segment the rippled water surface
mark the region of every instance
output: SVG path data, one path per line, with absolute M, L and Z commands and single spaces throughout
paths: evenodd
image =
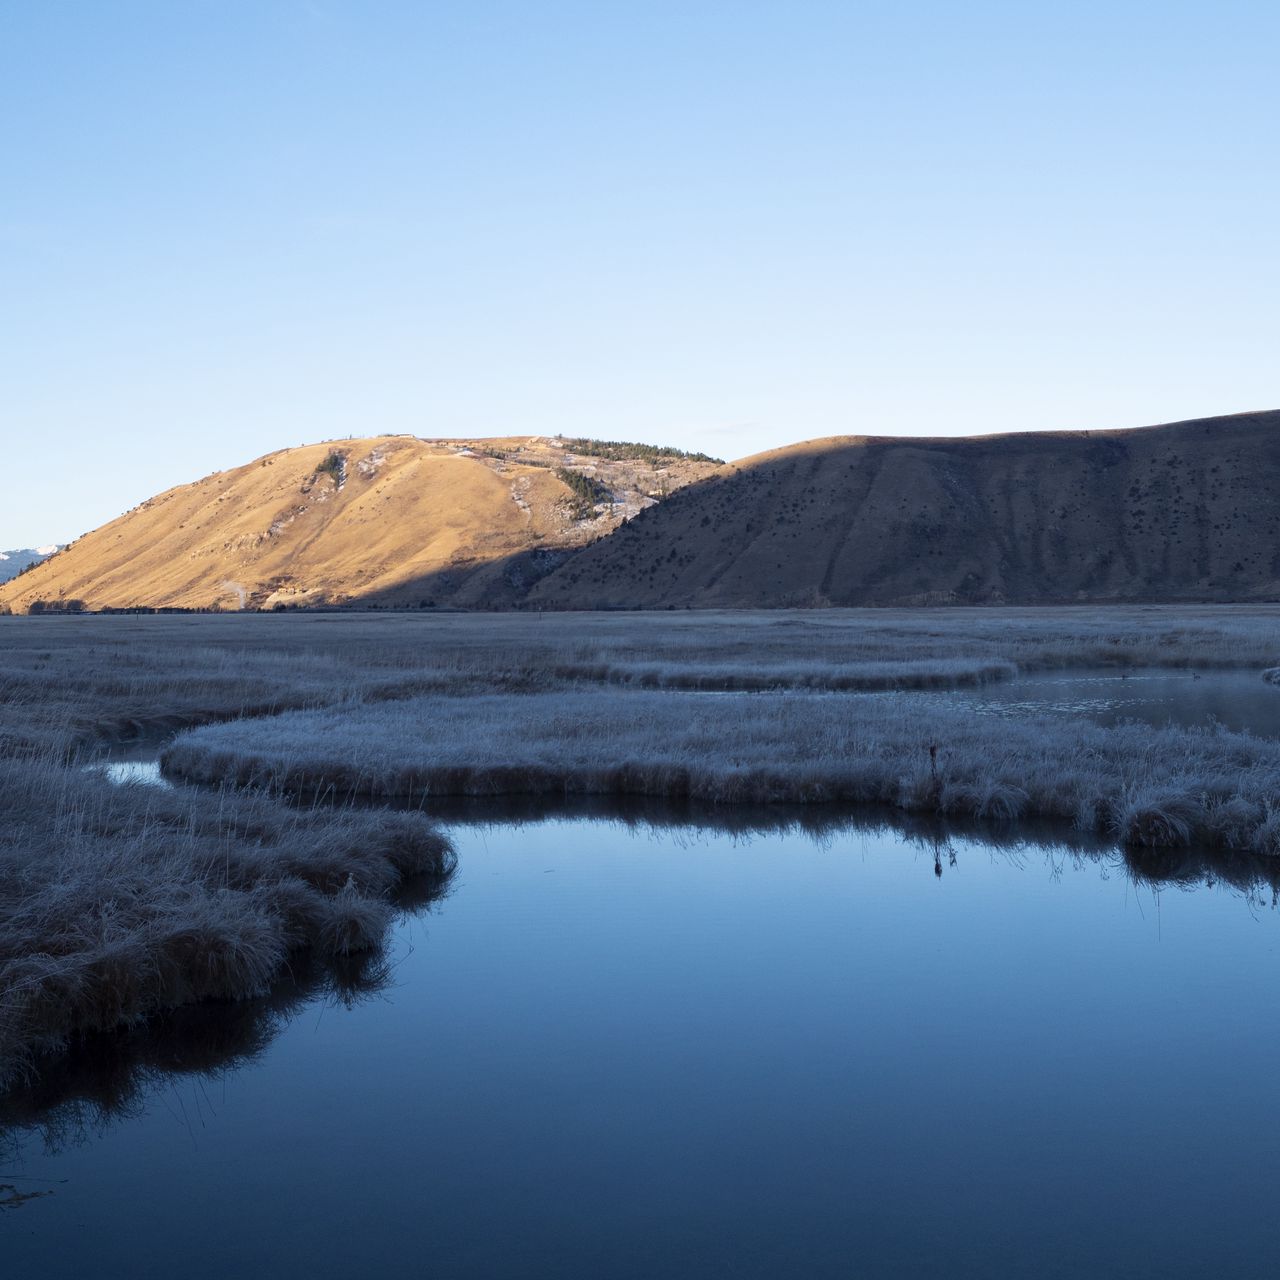
M 138 1043 L 1 1107 L 0 1258 L 11 1277 L 443 1276 L 482 1277 L 1272 1276 L 1280 1139 L 1271 1114 L 1280 1044 L 1279 927 L 1270 884 L 1250 868 L 1186 869 L 1191 888 L 1153 887 L 1116 856 L 1015 848 L 846 827 L 816 838 L 793 831 L 749 836 L 605 821 L 456 828 L 461 859 L 450 897 L 397 930 L 390 986 L 349 1008 L 331 1000 L 223 1010 L 223 1019 Z

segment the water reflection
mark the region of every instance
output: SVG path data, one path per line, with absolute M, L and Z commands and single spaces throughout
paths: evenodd
M 43 1056 L 34 1063 L 26 1080 L 0 1094 L 0 1193 L 4 1190 L 5 1167 L 19 1159 L 25 1146 L 34 1139 L 46 1153 L 54 1154 L 93 1139 L 117 1122 L 142 1116 L 151 1100 L 182 1080 L 196 1083 L 195 1098 L 211 1083 L 258 1060 L 273 1040 L 306 1009 L 331 1005 L 350 1010 L 387 992 L 394 983 L 394 968 L 384 948 L 359 953 L 321 957 L 307 951 L 293 954 L 287 971 L 263 997 L 241 1001 L 217 1001 L 177 1008 L 138 1026 L 85 1036 L 65 1052 Z M 456 867 L 450 867 L 444 874 L 415 876 L 399 885 L 393 900 L 402 917 L 426 912 L 448 896 Z M 32 1197 L 11 1186 L 8 1198 L 0 1194 L 0 1208 L 17 1208 Z
M 136 760 L 115 760 L 100 764 L 96 764 L 90 767 L 101 771 L 109 781 L 118 784 L 132 783 L 160 787 L 171 787 L 172 783 L 163 777 L 158 760 L 152 759 L 138 759 Z
M 432 817 L 449 826 L 501 829 L 559 821 L 609 823 L 656 837 L 707 832 L 749 839 L 800 835 L 825 848 L 850 835 L 890 836 L 929 855 L 938 879 L 946 867 L 957 867 L 957 843 L 970 843 L 996 852 L 1020 864 L 1025 855 L 1052 861 L 1063 858 L 1112 864 L 1145 885 L 1190 887 L 1225 884 L 1249 896 L 1280 891 L 1280 858 L 1242 851 L 1203 849 L 1122 849 L 1112 840 L 1049 819 L 1008 821 L 908 813 L 891 806 L 788 805 L 784 804 L 719 806 L 705 802 L 638 797 L 565 796 L 515 796 L 481 797 L 439 797 L 423 807 Z
M 1280 1022 L 1273 980 L 1275 939 L 1276 867 L 1258 858 L 1135 853 L 1074 841 L 918 819 L 586 802 L 572 816 L 549 803 L 454 808 L 450 821 L 460 857 L 448 905 L 425 922 L 407 915 L 386 954 L 354 974 L 302 972 L 260 1002 L 184 1010 L 146 1029 L 94 1040 L 0 1103 L 10 1143 L 0 1182 L 22 1198 L 0 1217 L 0 1252 L 12 1274 L 224 1277 L 230 1274 L 385 1275 L 427 1256 L 436 1275 L 751 1277 L 1134 1275 L 1266 1274 L 1268 1196 L 1280 1172 L 1280 1149 L 1264 1123 Z M 926 1231 L 918 1210 L 920 1186 L 947 1188 L 930 1200 Z
M 962 848 L 986 850 L 1016 869 L 1047 864 L 1055 877 L 1067 866 L 1103 865 L 1150 889 L 1228 886 L 1257 908 L 1280 902 L 1280 860 L 1245 853 L 1117 849 L 1113 844 L 1053 827 L 1006 826 L 863 809 L 843 812 L 809 806 L 719 807 L 643 799 L 513 797 L 443 800 L 429 812 L 457 829 L 512 832 L 553 822 L 621 829 L 662 843 L 694 842 L 702 834 L 727 835 L 746 843 L 800 835 L 816 846 L 831 847 L 848 836 L 888 837 L 923 854 L 923 864 L 939 882 L 959 867 Z M 350 1009 L 388 991 L 395 973 L 384 951 L 321 962 L 307 955 L 295 956 L 288 975 L 261 999 L 181 1008 L 137 1028 L 87 1037 L 71 1051 L 39 1062 L 29 1082 L 0 1095 L 0 1159 L 9 1165 L 31 1140 L 52 1154 L 95 1138 L 116 1122 L 143 1115 L 151 1101 L 180 1081 L 194 1082 L 193 1105 L 199 1110 L 202 1091 L 211 1083 L 258 1061 L 272 1041 L 307 1008 L 340 1005 Z M 449 894 L 453 870 L 444 879 L 422 877 L 402 887 L 396 903 L 407 915 L 430 909 Z M 16 1208 L 37 1194 L 8 1184 L 0 1166 L 0 1207 Z
M 295 957 L 289 974 L 264 997 L 240 1002 L 214 1002 L 177 1009 L 138 1027 L 86 1037 L 72 1051 L 40 1061 L 27 1082 L 0 1095 L 0 1159 L 13 1160 L 24 1140 L 34 1135 L 47 1152 L 58 1152 L 90 1140 L 115 1122 L 141 1116 L 149 1100 L 182 1079 L 208 1085 L 228 1072 L 254 1064 L 274 1038 L 310 1005 L 330 1002 L 350 1008 L 386 990 L 392 973 L 382 953 L 365 953 L 320 964 L 307 954 Z

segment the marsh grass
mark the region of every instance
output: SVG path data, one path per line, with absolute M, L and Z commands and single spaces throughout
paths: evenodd
M 1280 609 L 1219 608 L 506 615 L 360 614 L 0 618 L 0 1080 L 13 1079 L 40 1053 L 92 1032 L 202 1000 L 255 996 L 302 953 L 338 957 L 377 944 L 406 882 L 438 883 L 451 866 L 448 844 L 420 815 L 333 808 L 334 796 L 632 795 L 695 800 L 715 806 L 859 802 L 1008 823 L 1042 815 L 1137 846 L 1210 844 L 1273 855 L 1280 847 L 1276 746 L 1228 734 L 983 719 L 915 693 L 859 699 L 823 691 L 953 687 L 1031 670 L 1091 667 L 1276 668 Z M 324 799 L 314 812 L 268 794 L 117 786 L 83 767 L 111 745 L 190 729 L 169 748 L 166 767 L 187 777 Z M 700 698 L 690 691 L 786 690 L 720 699 Z
M 565 684 L 602 681 L 658 688 L 939 688 L 1018 671 L 1094 668 L 1270 669 L 1280 661 L 1280 607 L 1225 607 L 983 610 L 849 610 L 620 614 L 334 614 L 162 616 L 11 617 L 0 620 L 0 753 L 23 747 L 41 751 L 53 742 L 103 742 L 249 714 L 436 692 L 536 691 Z
M 333 958 L 378 947 L 392 918 L 392 894 L 403 880 L 425 875 L 441 881 L 451 870 L 450 844 L 419 814 L 371 811 L 301 812 L 264 796 L 120 786 L 52 759 L 0 759 L 0 1083 L 15 1078 L 36 1053 L 57 1049 L 78 1035 L 140 1022 L 158 1011 L 208 999 L 239 999 L 262 994 L 299 949 Z
M 1019 673 L 1016 665 L 1009 661 L 932 658 L 901 661 L 868 660 L 839 664 L 812 661 L 801 663 L 782 661 L 756 666 L 699 661 L 659 664 L 637 662 L 560 664 L 551 669 L 556 677 L 571 681 L 626 685 L 638 688 L 717 692 L 743 692 L 782 689 L 809 689 L 852 692 L 903 690 L 944 690 L 978 686 L 1014 678 Z
M 1006 823 L 1032 818 L 1066 821 L 1080 831 L 1108 835 L 1124 845 L 1174 847 L 1205 846 L 1280 854 L 1280 743 L 1214 729 L 1106 727 L 1057 719 L 983 717 L 920 693 L 861 697 L 793 692 L 711 700 L 690 694 L 586 689 L 556 694 L 417 699 L 381 705 L 299 713 L 198 729 L 178 736 L 161 758 L 168 774 L 195 781 L 277 789 L 303 798 L 324 795 L 380 798 L 525 794 L 635 795 L 697 800 L 715 805 L 880 803 L 910 812 L 947 814 Z

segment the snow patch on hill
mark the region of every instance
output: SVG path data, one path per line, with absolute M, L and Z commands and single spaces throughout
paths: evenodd
M 61 544 L 49 544 L 33 548 L 11 549 L 0 553 L 0 582 L 7 581 L 61 549 Z

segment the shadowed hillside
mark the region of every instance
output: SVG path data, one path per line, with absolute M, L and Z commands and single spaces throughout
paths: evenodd
M 143 607 L 226 608 L 337 604 L 359 599 L 394 605 L 440 604 L 497 607 L 511 604 L 572 550 L 598 537 L 669 492 L 716 469 L 716 462 L 665 450 L 544 437 L 471 441 L 430 441 L 392 435 L 287 449 L 159 495 L 72 544 L 53 559 L 0 588 L 0 606 L 17 611 Z
M 550 607 L 749 606 L 1109 601 L 1254 601 L 1280 598 L 1280 411 L 1191 421 L 1130 431 L 1043 433 L 967 438 L 840 437 L 809 442 L 744 460 L 680 492 L 581 553 L 534 587 L 529 601 Z

